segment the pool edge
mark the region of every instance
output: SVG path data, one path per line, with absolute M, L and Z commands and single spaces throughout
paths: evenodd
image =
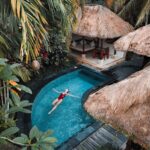
M 40 85 L 38 84 L 36 88 L 34 87 L 33 89 L 31 88 L 33 92 L 33 94 L 32 95 L 26 94 L 23 95 L 24 100 L 25 99 L 27 99 L 31 102 L 34 102 L 34 100 L 38 92 L 49 82 L 65 74 L 75 71 L 75 70 L 84 68 L 92 71 L 92 72 L 104 74 L 104 75 L 109 77 L 111 79 L 111 83 L 115 81 L 115 79 L 102 71 L 92 68 L 88 66 L 82 65 L 79 65 L 75 66 L 59 73 L 55 74 L 51 76 L 47 76 L 43 79 L 40 81 Z M 21 127 L 21 131 L 23 131 L 23 133 L 29 133 L 29 131 L 31 128 L 32 127 L 31 122 L 31 113 L 30 115 L 26 114 L 18 113 L 19 119 L 21 119 L 21 123 L 19 123 L 19 127 Z M 82 102 L 83 104 L 90 93 L 96 91 L 94 90 L 99 89 L 106 85 L 106 84 L 101 85 L 103 86 L 97 86 L 86 91 L 82 97 Z M 80 133 L 80 132 L 86 128 L 87 128 L 92 125 L 90 125 L 86 127 L 81 130 L 77 133 L 76 134 Z M 68 141 L 70 138 L 68 140 L 64 142 L 64 143 Z M 72 137 L 75 136 L 74 134 Z M 109 82 L 110 84 L 110 81 Z M 108 82 L 107 83 L 108 85 Z

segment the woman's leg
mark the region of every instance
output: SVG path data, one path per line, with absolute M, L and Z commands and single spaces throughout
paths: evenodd
M 52 102 L 52 105 L 56 105 L 57 101 L 58 103 L 58 98 L 56 99 Z
M 48 112 L 48 114 L 51 114 L 58 106 L 62 101 L 61 99 L 60 101 L 58 101 L 54 107 L 53 107 L 51 111 Z

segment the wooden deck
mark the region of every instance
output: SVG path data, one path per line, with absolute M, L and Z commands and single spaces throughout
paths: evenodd
M 103 147 L 108 144 L 120 150 L 122 150 L 126 147 L 127 137 L 110 126 L 101 122 L 99 123 L 101 124 L 97 124 L 93 126 L 90 126 L 86 129 L 81 132 L 80 132 L 75 136 L 59 147 L 57 150 L 100 150 L 101 147 Z M 89 133 L 88 134 L 88 135 L 85 134 Z
M 107 126 L 104 125 L 86 139 L 79 144 L 79 145 L 72 149 L 75 150 L 96 150 L 101 147 L 109 143 L 110 144 L 115 147 L 120 149 L 124 149 L 125 145 L 126 145 L 126 141 L 127 141 L 125 137 L 116 131 L 114 129 L 113 131 L 111 127 Z
M 93 58 L 92 56 L 92 52 L 89 52 L 85 54 L 81 54 L 74 51 L 73 51 L 68 55 L 71 57 L 75 59 L 80 63 L 83 64 L 87 64 L 95 68 L 102 70 L 104 70 L 112 66 L 120 63 L 124 61 L 125 60 L 125 56 L 121 56 L 124 54 L 119 54 L 122 52 L 117 52 L 119 53 L 115 56 L 110 55 L 110 58 L 109 59 L 101 60 L 98 58 Z

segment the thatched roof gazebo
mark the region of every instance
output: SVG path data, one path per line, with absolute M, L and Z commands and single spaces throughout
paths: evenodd
M 90 96 L 84 105 L 85 109 L 96 119 L 101 119 L 111 124 L 115 127 L 124 131 L 127 132 L 130 137 L 134 137 L 133 140 L 146 148 L 150 148 L 150 91 L 150 66 L 147 67 L 140 71 L 133 74 L 126 79 L 114 84 L 105 87 L 101 89 L 95 93 Z M 119 39 L 115 42 L 114 46 L 116 50 L 132 51 L 136 53 L 141 55 L 150 56 L 150 24 L 134 31 L 123 37 Z
M 82 36 L 98 38 L 105 39 L 110 38 L 114 38 L 122 36 L 132 31 L 133 31 L 133 27 L 128 23 L 122 19 L 106 7 L 99 5 L 87 5 L 83 7 L 82 13 L 82 17 L 79 17 L 79 22 L 76 29 L 75 29 L 74 33 L 79 35 Z
M 116 41 L 114 44 L 115 49 L 121 51 L 131 51 L 141 55 L 145 55 L 150 57 L 150 25 L 146 25 L 146 26 L 140 28 L 130 33 L 125 36 L 124 36 Z
M 83 8 L 82 12 L 81 14 L 81 10 L 79 10 L 78 17 L 78 23 L 73 33 L 75 34 L 83 37 L 83 54 L 84 52 L 85 47 L 84 44 L 84 37 L 96 38 L 101 39 L 101 50 L 103 47 L 102 39 L 110 39 L 119 37 L 124 35 L 132 31 L 133 31 L 133 27 L 128 23 L 122 19 L 106 7 L 99 5 L 85 5 Z M 97 42 L 97 47 L 99 47 L 99 39 Z
M 113 84 L 105 87 L 101 89 L 95 93 L 89 96 L 89 97 L 85 103 L 84 106 L 88 113 L 92 116 L 97 119 L 103 120 L 107 123 L 108 123 L 112 124 L 114 128 L 115 127 L 124 131 L 128 133 L 128 134 L 134 141 L 147 148 L 150 147 L 150 66 L 149 66 L 144 69 L 131 75 L 130 77 L 118 83 Z

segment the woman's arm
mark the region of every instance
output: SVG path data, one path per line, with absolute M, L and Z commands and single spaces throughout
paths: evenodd
M 66 94 L 69 96 L 76 98 L 80 98 L 80 97 L 70 94 Z
M 62 92 L 55 89 L 55 88 L 51 89 L 57 93 L 62 93 Z

